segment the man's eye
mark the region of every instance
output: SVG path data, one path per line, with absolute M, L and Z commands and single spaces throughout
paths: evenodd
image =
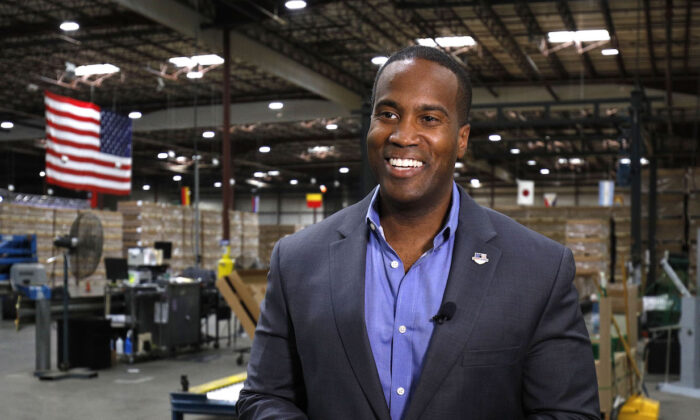
M 439 119 L 435 117 L 430 115 L 427 115 L 422 118 L 425 122 L 433 123 L 441 121 Z
M 377 112 L 377 116 L 381 118 L 390 119 L 397 119 L 398 117 L 395 113 L 388 111 L 383 111 L 378 113 Z

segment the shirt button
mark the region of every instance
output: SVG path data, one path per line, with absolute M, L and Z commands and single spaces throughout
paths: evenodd
M 372 231 L 375 231 L 376 229 L 376 227 L 374 223 L 370 223 L 370 227 Z
M 396 391 L 398 395 L 403 396 L 405 393 L 405 389 L 402 387 L 398 387 Z
M 406 326 L 402 325 L 399 328 L 399 332 L 402 334 L 404 334 L 407 330 Z
M 399 262 L 395 260 L 393 261 L 392 261 L 390 265 L 391 265 L 392 268 L 398 268 L 399 264 Z

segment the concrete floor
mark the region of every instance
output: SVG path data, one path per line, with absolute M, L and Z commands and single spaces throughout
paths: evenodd
M 58 381 L 40 381 L 33 377 L 34 361 L 34 327 L 30 324 L 17 332 L 11 321 L 0 321 L 0 417 L 4 420 L 21 420 L 50 419 L 54 420 L 95 419 L 107 420 L 128 418 L 133 420 L 170 418 L 169 392 L 180 390 L 180 375 L 187 375 L 192 386 L 244 371 L 236 363 L 237 355 L 222 341 L 220 350 L 208 348 L 198 353 L 182 355 L 174 358 L 140 363 L 132 365 L 120 364 L 110 369 L 100 371 L 97 379 L 69 379 Z M 663 381 L 663 376 L 649 376 L 646 382 L 651 397 L 661 402 L 661 412 L 659 420 L 696 420 L 700 411 L 700 400 L 662 393 L 656 390 L 656 384 Z M 208 420 L 216 417 L 187 415 L 188 420 Z M 56 367 L 55 354 L 52 350 L 52 367 Z M 128 373 L 129 367 L 138 369 L 138 373 Z M 226 331 L 223 322 L 221 328 L 222 334 Z M 249 343 L 248 341 L 239 341 L 239 345 Z M 670 382 L 679 380 L 671 377 Z M 55 334 L 52 342 L 55 348 Z

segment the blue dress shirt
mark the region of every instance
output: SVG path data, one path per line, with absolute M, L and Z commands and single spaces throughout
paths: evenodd
M 458 189 L 453 182 L 452 198 L 446 223 L 433 240 L 433 247 L 422 255 L 405 274 L 404 265 L 398 255 L 387 242 L 379 220 L 378 207 L 379 186 L 375 189 L 367 216 L 367 221 L 371 230 L 366 253 L 365 288 L 365 321 L 370 344 L 385 397 L 392 420 L 400 420 L 418 381 L 434 326 L 430 319 L 439 311 L 450 269 L 460 206 Z

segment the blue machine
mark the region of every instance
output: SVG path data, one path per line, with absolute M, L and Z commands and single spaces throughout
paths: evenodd
M 32 263 L 38 261 L 37 254 L 36 235 L 0 235 L 0 285 L 5 285 L 9 286 L 10 268 L 13 264 L 20 263 Z

